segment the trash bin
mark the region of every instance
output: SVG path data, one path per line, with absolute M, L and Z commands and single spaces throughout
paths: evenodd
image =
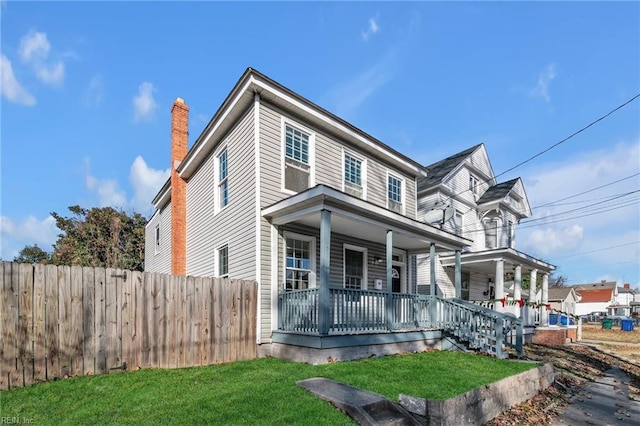
M 558 322 L 558 314 L 549 314 L 548 321 L 549 319 L 549 325 L 556 325 Z
M 564 315 L 561 315 L 560 320 L 561 320 L 561 324 L 565 326 L 568 325 L 568 317 Z
M 608 330 L 612 329 L 613 321 L 613 319 L 611 318 L 603 318 L 602 321 L 602 329 L 608 329 Z
M 634 331 L 633 319 L 622 319 L 621 322 L 621 330 L 624 331 Z

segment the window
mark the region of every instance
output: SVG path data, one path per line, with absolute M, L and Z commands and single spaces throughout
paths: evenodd
M 359 197 L 362 197 L 364 193 L 363 188 L 363 161 L 355 156 L 345 152 L 344 155 L 344 191 L 349 194 Z
M 390 174 L 388 176 L 388 208 L 396 212 L 402 213 L 402 197 L 402 180 Z
M 507 241 L 507 247 L 511 248 L 513 245 L 513 223 L 510 219 L 507 223 L 506 235 Z
M 218 157 L 218 200 L 220 209 L 225 207 L 229 203 L 228 192 L 228 161 L 227 150 L 225 149 Z
M 487 249 L 493 249 L 497 247 L 497 232 L 498 224 L 497 219 L 488 219 L 484 221 L 485 235 L 485 245 Z
M 456 235 L 461 236 L 462 236 L 463 232 L 463 216 L 462 212 L 456 211 L 455 213 L 454 220 L 454 224 L 455 228 L 454 230 Z
M 365 265 L 366 253 L 366 249 L 345 244 L 344 249 L 344 287 L 348 289 L 366 289 L 366 269 Z
M 218 277 L 227 277 L 229 272 L 228 271 L 229 262 L 228 249 L 228 245 L 224 245 L 217 250 L 218 262 Z
M 300 192 L 310 187 L 310 168 L 310 135 L 288 124 L 284 126 L 285 141 L 284 148 L 284 188 L 294 192 Z
M 287 236 L 286 241 L 285 288 L 286 291 L 306 289 L 315 286 L 313 272 L 315 260 L 315 239 L 312 237 L 298 236 Z
M 160 251 L 160 224 L 157 224 L 155 227 L 155 253 L 159 253 Z
M 479 189 L 478 187 L 479 183 L 476 177 L 472 175 L 470 175 L 469 180 L 469 188 L 471 192 L 475 195 L 478 195 Z
M 470 285 L 470 273 L 468 272 L 462 272 L 461 275 L 461 296 L 462 300 L 470 300 L 470 295 L 469 291 Z

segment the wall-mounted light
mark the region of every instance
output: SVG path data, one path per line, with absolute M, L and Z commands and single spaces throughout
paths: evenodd
M 370 264 L 379 265 L 384 263 L 384 261 L 381 257 L 377 256 L 370 258 Z

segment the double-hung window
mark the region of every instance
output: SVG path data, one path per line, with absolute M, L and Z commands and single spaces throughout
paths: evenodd
M 471 192 L 475 195 L 478 195 L 479 191 L 478 184 L 479 186 L 479 182 L 478 180 L 475 176 L 471 175 L 469 177 L 469 188 Z
M 154 231 L 155 237 L 155 253 L 159 253 L 160 251 L 160 224 L 157 224 L 155 227 Z
M 313 237 L 297 236 L 287 236 L 286 241 L 285 278 L 285 290 L 299 290 L 314 287 L 315 240 Z
M 289 191 L 300 192 L 309 188 L 311 184 L 311 177 L 310 142 L 311 136 L 310 134 L 288 124 L 284 124 L 284 188 Z
M 349 194 L 359 197 L 363 197 L 364 193 L 364 167 L 363 160 L 349 153 L 345 152 L 344 155 L 344 191 Z
M 401 213 L 403 212 L 403 180 L 391 174 L 388 174 L 388 208 L 396 212 Z
M 229 200 L 228 185 L 228 160 L 227 151 L 226 149 L 220 153 L 218 157 L 218 203 L 220 209 L 224 208 L 228 204 Z
M 366 249 L 359 247 L 344 244 L 344 287 L 348 289 L 366 289 L 367 276 L 366 265 L 367 252 Z
M 224 245 L 217 249 L 217 277 L 227 277 L 229 272 L 229 256 L 228 245 Z

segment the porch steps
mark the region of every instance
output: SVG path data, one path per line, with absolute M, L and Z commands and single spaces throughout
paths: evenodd
M 401 406 L 378 394 L 366 391 L 328 379 L 318 377 L 299 381 L 296 384 L 335 406 L 355 420 L 359 425 L 374 426 L 416 426 L 423 423 Z

